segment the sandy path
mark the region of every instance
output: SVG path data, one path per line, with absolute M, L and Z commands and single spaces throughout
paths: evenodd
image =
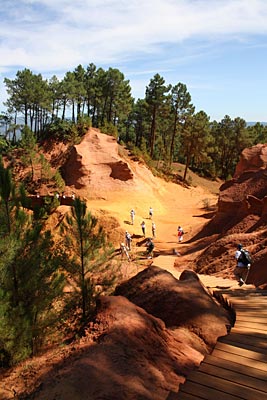
M 187 240 L 208 221 L 204 216 L 205 212 L 203 208 L 205 199 L 209 199 L 211 204 L 216 204 L 217 197 L 201 188 L 192 188 L 188 189 L 181 186 L 165 182 L 160 180 L 161 191 L 152 195 L 146 195 L 131 193 L 127 196 L 123 193 L 111 193 L 106 200 L 92 200 L 88 201 L 88 208 L 92 210 L 102 209 L 107 211 L 119 221 L 123 229 L 127 230 L 132 234 L 142 234 L 140 223 L 144 220 L 146 224 L 146 236 L 152 236 L 151 225 L 152 221 L 148 214 L 150 205 L 154 210 L 153 219 L 156 225 L 156 238 L 158 242 L 166 243 L 167 247 L 171 247 L 177 243 L 177 226 L 181 225 L 185 231 L 184 240 Z M 135 218 L 134 225 L 130 225 L 130 211 L 133 207 L 136 213 Z

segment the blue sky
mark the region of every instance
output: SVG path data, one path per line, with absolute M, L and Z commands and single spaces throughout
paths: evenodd
M 14 79 L 17 71 L 27 68 L 47 79 L 56 74 L 60 80 L 67 71 L 71 71 L 81 63 L 85 68 L 90 62 L 105 69 L 118 68 L 130 82 L 135 99 L 144 97 L 146 87 L 157 72 L 164 77 L 167 84 L 185 83 L 188 88 L 197 111 L 204 110 L 212 120 L 220 120 L 226 115 L 243 118 L 247 121 L 267 121 L 267 21 L 267 0 L 58 0 L 2 0 L 0 14 L 0 111 L 4 110 L 2 103 L 7 98 L 3 81 L 5 77 Z

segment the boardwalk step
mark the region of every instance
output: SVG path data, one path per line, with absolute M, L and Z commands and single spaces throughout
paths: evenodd
M 267 382 L 267 375 L 266 370 L 267 366 L 264 362 L 262 365 L 258 362 L 252 361 L 250 365 L 244 364 L 242 363 L 245 361 L 244 358 L 240 359 L 240 357 L 236 358 L 236 361 L 233 361 L 228 358 L 226 359 L 220 358 L 219 356 L 215 356 L 213 351 L 213 354 L 205 357 L 205 364 L 208 364 L 212 366 L 223 368 L 227 370 L 233 371 Z M 257 366 L 262 366 L 262 370 L 258 369 Z M 204 364 L 203 362 L 200 366 L 200 370 Z M 249 366 L 251 368 L 246 368 Z
M 201 385 L 205 387 L 209 387 L 212 382 L 212 388 L 221 392 L 228 395 L 232 395 L 243 398 L 241 399 L 252 400 L 266 400 L 266 391 L 263 391 L 252 388 L 243 383 L 247 381 L 240 383 L 233 380 L 225 379 L 212 375 L 212 379 L 209 374 L 203 373 L 200 371 L 192 372 L 189 377 L 187 381 L 188 383 L 193 382 Z M 222 397 L 216 397 L 221 399 Z
M 245 285 L 241 289 L 233 285 L 228 289 L 219 290 L 216 279 L 208 277 L 201 276 L 201 280 L 203 284 L 210 287 L 219 300 L 222 295 L 224 300 L 234 308 L 236 315 L 235 325 L 227 336 L 219 338 L 212 353 L 205 357 L 197 370 L 190 373 L 183 385 L 180 385 L 179 392 L 169 399 L 172 400 L 242 400 L 267 400 L 267 314 L 266 301 L 267 291 L 262 291 Z M 220 280 L 221 288 L 224 285 Z M 214 289 L 217 285 L 217 291 Z

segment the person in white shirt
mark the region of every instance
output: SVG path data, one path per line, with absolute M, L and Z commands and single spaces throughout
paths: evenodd
M 134 208 L 133 210 L 132 208 L 130 212 L 131 220 L 132 226 L 134 224 L 134 220 L 135 214 Z

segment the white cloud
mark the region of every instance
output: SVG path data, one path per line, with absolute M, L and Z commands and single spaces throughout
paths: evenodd
M 259 0 L 239 0 L 203 1 L 148 0 L 144 2 L 140 0 L 125 1 L 97 0 L 72 1 L 68 0 L 43 0 L 37 1 L 23 0 L 15 3 L 8 1 L 10 8 L 6 10 L 2 19 L 0 30 L 1 45 L 0 49 L 1 53 L 0 66 L 5 67 L 13 65 L 26 65 L 37 70 L 60 70 L 80 63 L 85 64 L 89 62 L 100 63 L 106 63 L 137 58 L 143 55 L 160 54 L 168 43 L 179 45 L 189 39 L 201 39 L 209 42 L 244 38 L 249 34 L 262 35 L 267 33 L 266 17 L 267 13 L 267 2 Z
M 155 73 L 160 73 L 168 76 L 167 83 L 185 82 L 192 90 L 199 88 L 199 99 L 201 87 L 205 87 L 207 91 L 220 90 L 219 85 L 223 85 L 222 71 L 211 70 L 212 83 L 208 72 L 204 77 L 204 66 L 196 71 L 195 66 L 206 60 L 207 69 L 217 60 L 221 59 L 223 63 L 231 52 L 226 55 L 225 48 L 230 45 L 246 47 L 248 52 L 266 46 L 267 24 L 267 0 L 105 0 L 6 0 L 2 0 L 0 14 L 0 70 L 4 76 L 13 76 L 18 69 L 28 68 L 47 77 L 54 75 L 63 76 L 65 72 L 74 68 L 79 64 L 86 65 L 91 62 L 98 66 L 119 68 L 130 81 L 134 94 L 138 97 L 142 97 L 146 86 Z M 267 60 L 258 59 L 263 64 Z

